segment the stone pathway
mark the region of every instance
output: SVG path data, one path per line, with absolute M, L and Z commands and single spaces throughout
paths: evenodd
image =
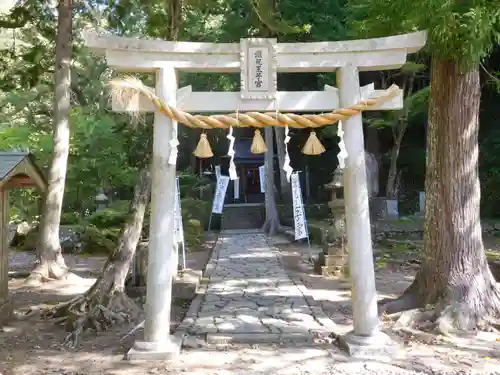
M 334 324 L 308 294 L 299 277 L 286 272 L 277 255 L 277 250 L 269 245 L 264 234 L 256 232 L 222 232 L 207 268 L 205 276 L 205 285 L 193 303 L 181 327 L 190 335 L 206 335 L 207 342 L 271 342 L 311 340 L 315 333 L 325 333 L 333 330 Z

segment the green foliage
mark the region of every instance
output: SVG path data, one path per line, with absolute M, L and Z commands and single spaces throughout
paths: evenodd
M 210 216 L 211 207 L 211 203 L 209 202 L 193 198 L 186 198 L 181 200 L 181 207 L 184 226 L 189 220 L 193 219 L 197 220 L 205 227 L 207 227 Z
M 203 233 L 204 233 L 202 225 L 200 221 L 196 219 L 190 219 L 185 221 L 185 237 L 187 245 L 190 249 L 196 249 L 201 243 L 203 239 Z
M 77 212 L 63 212 L 61 215 L 60 225 L 73 225 L 81 223 L 82 219 L 81 215 Z
M 348 0 L 349 14 L 353 30 L 356 35 L 374 37 L 421 30 L 428 30 L 428 47 L 432 55 L 440 58 L 457 60 L 464 64 L 476 64 L 487 56 L 500 40 L 500 1 L 482 0 L 461 1 L 451 0 L 425 0 L 413 2 L 406 0 Z
M 214 186 L 214 183 L 205 177 L 197 175 L 188 170 L 178 173 L 179 180 L 180 194 L 181 198 L 194 198 L 196 199 L 201 197 L 211 199 Z
M 87 218 L 88 222 L 93 225 L 97 228 L 102 228 L 121 227 L 125 222 L 127 218 L 126 212 L 115 211 L 115 210 L 108 208 L 101 211 L 95 212 Z
M 115 242 L 106 236 L 107 231 L 106 233 L 93 226 L 88 226 L 81 235 L 83 246 L 82 251 L 87 254 L 108 254 L 112 252 L 115 247 Z

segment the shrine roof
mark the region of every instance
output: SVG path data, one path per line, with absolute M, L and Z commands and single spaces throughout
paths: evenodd
M 7 188 L 18 187 L 37 187 L 42 190 L 46 190 L 47 183 L 43 174 L 37 165 L 33 156 L 30 152 L 24 151 L 0 151 L 0 188 L 7 186 Z M 12 187 L 7 183 L 13 182 Z

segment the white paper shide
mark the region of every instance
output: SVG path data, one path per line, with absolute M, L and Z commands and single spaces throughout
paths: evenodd
M 222 214 L 224 203 L 226 193 L 230 179 L 229 176 L 227 176 L 221 175 L 218 180 L 213 202 L 212 211 L 212 213 Z
M 308 237 L 307 230 L 305 223 L 305 217 L 303 208 L 302 195 L 299 177 L 298 173 L 294 173 L 291 175 L 291 179 L 293 202 L 293 210 L 294 222 L 295 236 L 295 240 L 303 239 Z

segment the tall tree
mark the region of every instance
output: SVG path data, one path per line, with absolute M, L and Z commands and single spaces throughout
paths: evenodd
M 268 150 L 265 154 L 265 221 L 262 228 L 264 232 L 270 236 L 276 235 L 274 234 L 281 229 L 276 203 L 274 167 L 274 156 L 275 154 L 274 149 L 273 128 L 269 126 L 265 128 L 265 139 Z
M 58 4 L 58 13 L 55 70 L 54 76 L 55 86 L 55 92 L 53 112 L 53 148 L 48 177 L 48 186 L 45 198 L 39 231 L 37 251 L 39 263 L 27 280 L 29 284 L 34 285 L 48 279 L 59 279 L 65 276 L 68 272 L 61 250 L 59 237 L 60 221 L 65 185 L 70 139 L 69 117 L 71 106 L 70 100 L 71 80 L 72 36 L 72 16 L 73 0 L 60 0 Z
M 372 36 L 418 29 L 428 29 L 428 47 L 432 56 L 430 101 L 428 114 L 424 250 L 420 269 L 414 281 L 401 298 L 384 306 L 388 312 L 432 305 L 436 307 L 434 317 L 436 326 L 444 332 L 453 329 L 468 330 L 483 326 L 500 313 L 500 293 L 488 266 L 483 244 L 480 219 L 480 187 L 478 175 L 478 141 L 480 98 L 480 79 L 479 68 L 481 60 L 485 58 L 500 39 L 500 7 L 498 1 L 475 0 L 466 2 L 453 0 L 424 0 L 414 3 L 409 8 L 406 0 L 349 0 L 357 30 Z
M 264 232 L 270 236 L 275 235 L 281 228 L 276 202 L 274 163 L 275 148 L 274 147 L 274 133 L 272 127 L 265 127 L 265 141 L 268 149 L 265 155 L 265 221 L 262 228 Z M 259 34 L 263 37 L 269 38 L 276 37 L 279 30 L 285 29 L 279 17 L 278 6 L 278 0 L 251 0 L 252 10 L 258 19 L 257 23 L 259 26 Z M 276 132 L 277 140 L 283 142 L 284 138 L 284 131 L 282 141 Z M 278 143 L 278 150 L 280 146 Z
M 274 127 L 274 131 L 276 142 L 278 160 L 279 164 L 280 178 L 281 198 L 286 201 L 286 197 L 291 191 L 291 187 L 286 177 L 286 174 L 282 167 L 285 161 L 286 151 L 284 142 L 285 138 L 285 127 Z

